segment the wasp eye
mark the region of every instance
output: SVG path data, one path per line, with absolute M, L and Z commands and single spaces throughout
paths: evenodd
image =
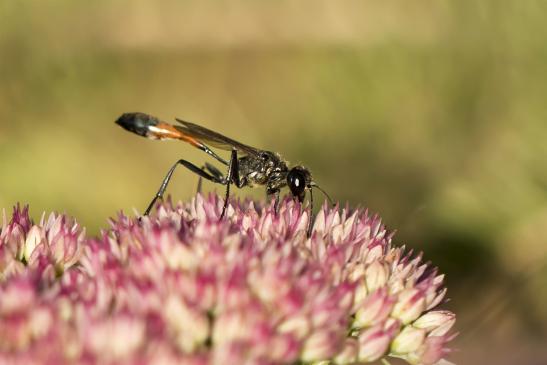
M 306 185 L 306 175 L 304 171 L 298 168 L 294 168 L 290 170 L 287 176 L 287 183 L 290 190 L 293 196 L 298 197 L 299 201 L 303 201 L 305 193 Z

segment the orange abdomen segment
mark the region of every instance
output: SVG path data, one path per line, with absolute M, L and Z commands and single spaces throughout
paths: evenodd
M 157 139 L 176 139 L 181 140 L 187 142 L 196 147 L 200 147 L 204 145 L 199 141 L 192 137 L 185 134 L 170 124 L 162 122 L 159 122 L 157 125 L 149 127 L 149 137 Z

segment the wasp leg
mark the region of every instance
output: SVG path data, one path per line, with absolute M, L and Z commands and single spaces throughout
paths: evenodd
M 225 185 L 226 181 L 222 178 L 217 176 L 212 175 L 201 169 L 195 165 L 185 160 L 181 159 L 176 162 L 170 169 L 163 180 L 161 185 L 158 191 L 155 196 L 150 203 L 145 212 L 144 215 L 147 216 L 157 200 L 162 198 L 165 191 L 168 185 L 177 166 L 181 165 L 187 168 L 200 176 L 200 179 L 203 178 L 216 183 Z
M 280 190 L 278 189 L 268 189 L 267 192 L 266 191 L 268 201 L 272 200 L 272 196 L 275 200 L 274 205 L 274 210 L 276 217 L 278 213 L 279 202 L 280 198 Z
M 202 188 L 202 182 L 203 178 L 200 176 L 199 175 L 198 179 L 196 191 L 197 194 L 201 194 Z M 205 168 L 205 166 L 203 166 L 202 165 L 201 170 L 204 170 Z
M 309 190 L 310 196 L 310 213 L 307 232 L 307 237 L 310 238 L 312 232 L 313 224 L 315 217 L 313 210 L 313 195 L 311 187 Z
M 230 191 L 230 185 L 235 182 L 236 186 L 240 186 L 239 177 L 239 165 L 237 155 L 237 150 L 233 149 L 231 155 L 229 163 L 225 181 L 226 181 L 226 191 L 224 204 L 220 219 L 223 219 L 227 208 Z
M 201 169 L 202 171 L 206 171 L 215 178 L 219 181 L 224 181 L 224 177 L 221 171 L 211 164 L 206 162 L 202 167 Z M 197 188 L 197 193 L 201 193 L 202 187 L 202 182 L 203 178 L 200 174 L 198 181 Z
M 204 165 L 205 170 L 209 172 L 211 175 L 220 180 L 223 180 L 224 178 L 224 177 L 221 171 L 213 165 L 207 162 Z

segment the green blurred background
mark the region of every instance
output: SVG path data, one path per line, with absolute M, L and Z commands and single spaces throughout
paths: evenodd
M 17 202 L 28 202 L 35 218 L 44 210 L 64 211 L 74 216 L 95 235 L 118 210 L 144 209 L 167 169 L 182 156 L 201 165 L 208 158 L 184 143 L 146 141 L 122 130 L 112 122 L 123 112 L 144 111 L 170 121 L 176 116 L 194 121 L 255 146 L 281 152 L 290 161 L 309 165 L 317 181 L 337 200 L 365 206 L 380 214 L 390 229 L 397 229 L 396 242 L 422 251 L 447 275 L 451 308 L 458 313 L 456 349 L 451 359 L 461 364 L 547 364 L 547 20 L 547 2 L 487 0 L 389 1 L 148 1 L 0 0 L 0 206 L 8 209 Z M 195 191 L 196 177 L 181 168 L 168 191 L 176 198 L 188 199 Z M 262 197 L 264 192 L 246 189 L 238 195 Z

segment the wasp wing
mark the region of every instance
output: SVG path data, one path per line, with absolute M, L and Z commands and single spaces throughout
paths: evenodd
M 182 133 L 188 136 L 193 137 L 212 146 L 225 150 L 231 150 L 235 148 L 239 152 L 249 155 L 258 155 L 262 150 L 241 143 L 230 138 L 208 129 L 199 125 L 176 118 L 176 121 L 182 125 L 176 125 L 173 127 Z

